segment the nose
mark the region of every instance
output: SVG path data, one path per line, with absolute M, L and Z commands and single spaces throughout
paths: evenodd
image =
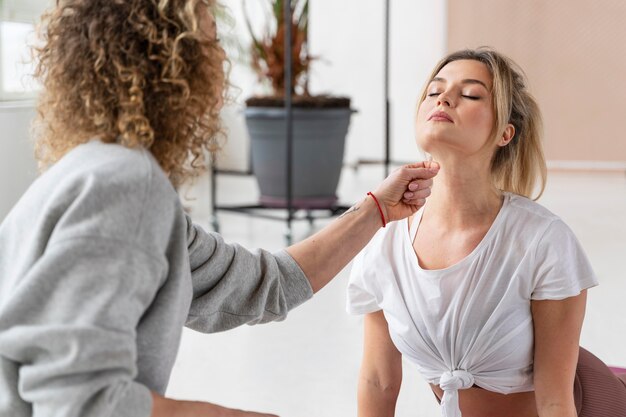
M 443 91 L 437 98 L 437 106 L 438 106 L 454 107 L 454 104 L 450 97 L 448 96 L 447 92 Z

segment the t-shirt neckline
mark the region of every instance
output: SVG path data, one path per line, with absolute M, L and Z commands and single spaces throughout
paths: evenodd
M 482 250 L 489 242 L 498 229 L 500 224 L 505 216 L 505 212 L 508 211 L 509 202 L 511 198 L 511 193 L 507 192 L 503 192 L 503 203 L 496 217 L 485 235 L 475 248 L 465 257 L 452 265 L 441 269 L 425 269 L 421 267 L 417 253 L 415 252 L 411 238 L 411 232 L 407 217 L 404 221 L 406 227 L 402 227 L 405 245 L 411 256 L 415 267 L 421 273 L 433 275 L 439 275 L 443 273 L 451 272 L 459 268 L 472 261 Z M 418 222 L 417 227 L 419 228 L 425 205 L 416 214 L 413 220 Z

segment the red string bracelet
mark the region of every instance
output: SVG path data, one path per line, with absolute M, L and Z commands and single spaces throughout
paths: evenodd
M 383 229 L 386 225 L 386 221 L 381 207 L 377 199 L 373 193 L 372 192 L 368 192 L 367 195 L 371 196 L 375 202 L 379 211 L 381 218 L 383 226 Z

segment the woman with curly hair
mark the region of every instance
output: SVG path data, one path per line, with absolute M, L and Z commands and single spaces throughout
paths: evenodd
M 214 151 L 226 81 L 223 73 L 224 53 L 216 39 L 210 2 L 195 0 L 57 0 L 56 5 L 44 18 L 43 41 L 38 50 L 38 76 L 44 87 L 39 103 L 36 154 L 44 170 L 0 226 L 0 416 L 22 417 L 29 416 L 248 416 L 259 415 L 198 402 L 177 401 L 163 398 L 184 325 L 203 332 L 218 332 L 241 325 L 280 320 L 330 281 L 386 222 L 407 217 L 423 204 L 438 166 L 421 163 L 398 169 L 367 197 L 313 237 L 276 253 L 250 252 L 194 225 L 184 212 L 174 187 L 199 171 L 205 150 Z

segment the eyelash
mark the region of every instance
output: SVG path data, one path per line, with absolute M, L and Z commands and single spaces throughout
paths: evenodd
M 462 95 L 460 96 L 471 100 L 478 100 L 481 98 L 478 96 Z M 440 93 L 432 93 L 427 95 L 429 97 L 434 97 L 440 95 Z

